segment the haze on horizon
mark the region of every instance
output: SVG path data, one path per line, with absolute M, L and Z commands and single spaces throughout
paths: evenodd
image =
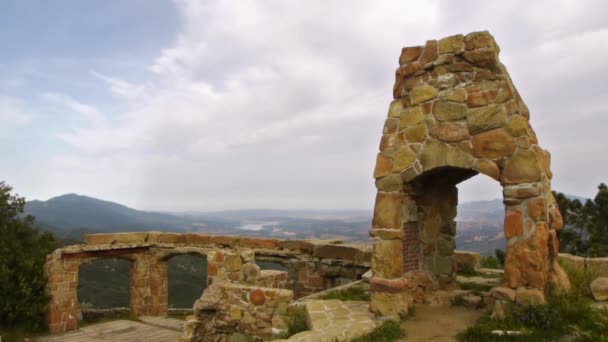
M 542 147 L 552 152 L 553 190 L 592 198 L 608 167 L 608 118 L 604 96 L 608 90 L 608 14 L 602 1 L 517 1 L 501 2 L 432 0 L 428 1 L 312 1 L 297 3 L 280 1 L 110 0 L 98 2 L 9 0 L 0 2 L 0 150 L 4 158 L 0 166 L 0 178 L 29 200 L 44 200 L 66 193 L 78 193 L 145 210 L 190 211 L 261 208 L 284 209 L 371 209 L 375 193 L 372 174 L 384 119 L 391 99 L 394 74 L 401 48 L 459 33 L 489 30 L 501 47 L 501 57 L 531 113 L 531 121 Z M 460 202 L 501 198 L 500 185 L 483 175 L 461 185 Z

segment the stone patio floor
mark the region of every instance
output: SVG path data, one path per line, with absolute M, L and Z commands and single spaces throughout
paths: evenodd
M 311 330 L 298 333 L 292 336 L 287 340 L 277 340 L 281 341 L 306 342 L 316 342 L 347 341 L 355 337 L 364 335 L 372 331 L 379 325 L 378 321 L 372 319 L 373 315 L 368 311 L 369 302 L 355 301 L 323 300 L 312 300 L 304 303 L 309 319 L 309 325 Z
M 163 342 L 174 341 L 183 335 L 183 321 L 176 319 L 160 317 L 140 317 L 141 322 L 126 320 L 119 320 L 93 324 L 64 334 L 40 337 L 34 341 L 47 342 L 81 342 L 90 341 L 94 342 L 98 341 L 135 342 Z

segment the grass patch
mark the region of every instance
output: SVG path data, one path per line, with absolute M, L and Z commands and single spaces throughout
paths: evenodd
M 360 285 L 356 285 L 343 290 L 338 290 L 329 292 L 319 297 L 319 299 L 327 300 L 332 299 L 337 299 L 343 301 L 370 301 L 370 295 L 369 290 L 365 287 Z
M 309 329 L 307 321 L 307 318 L 305 306 L 295 306 L 289 307 L 288 312 L 288 329 L 286 338 L 287 338 L 300 332 L 305 331 Z
M 588 300 L 573 291 L 573 293 L 556 296 L 549 296 L 545 305 L 519 306 L 511 303 L 506 306 L 506 316 L 504 320 L 492 320 L 489 315 L 484 316 L 472 327 L 457 336 L 460 341 L 555 341 L 567 336 L 576 341 L 607 341 L 598 339 L 604 335 L 608 326 L 608 313 L 592 308 Z M 499 336 L 491 332 L 495 330 L 508 331 L 520 331 L 521 335 Z
M 586 297 L 592 299 L 593 297 L 590 286 L 591 282 L 598 277 L 597 272 L 593 272 L 588 270 L 582 270 L 574 268 L 569 265 L 565 263 L 560 263 L 565 272 L 567 273 L 571 283 L 572 287 L 572 291 L 582 297 Z
M 354 339 L 353 338 L 352 342 L 391 342 L 396 341 L 401 338 L 405 337 L 406 333 L 400 326 L 400 322 L 392 320 L 385 321 L 378 327 L 368 334 Z
M 459 285 L 462 290 L 467 290 L 476 292 L 480 292 L 489 291 L 492 287 L 493 285 L 486 284 L 482 284 L 470 282 L 457 282 L 458 286 Z

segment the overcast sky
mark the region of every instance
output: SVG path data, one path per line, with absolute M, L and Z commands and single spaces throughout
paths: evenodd
M 382 127 L 392 95 L 394 75 L 401 48 L 459 33 L 489 29 L 501 47 L 501 58 L 531 111 L 531 120 L 542 146 L 552 152 L 553 186 L 556 190 L 582 196 L 594 196 L 598 183 L 608 181 L 608 11 L 605 1 L 353 1 L 283 1 L 136 0 L 72 1 L 2 0 L 0 10 L 0 177 L 26 198 L 43 200 L 66 193 L 84 194 L 148 210 L 205 210 L 255 208 L 310 209 L 371 209 L 375 192 L 372 175 Z M 499 198 L 499 184 L 479 175 L 461 186 L 460 201 Z

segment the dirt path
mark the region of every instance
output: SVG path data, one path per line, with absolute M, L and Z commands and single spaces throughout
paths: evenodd
M 407 331 L 407 337 L 401 341 L 414 342 L 424 342 L 428 341 L 439 342 L 456 341 L 455 335 L 465 330 L 474 324 L 482 314 L 482 311 L 469 309 L 460 306 L 450 307 L 433 307 L 418 305 L 416 309 L 414 317 L 404 322 L 401 326 Z

